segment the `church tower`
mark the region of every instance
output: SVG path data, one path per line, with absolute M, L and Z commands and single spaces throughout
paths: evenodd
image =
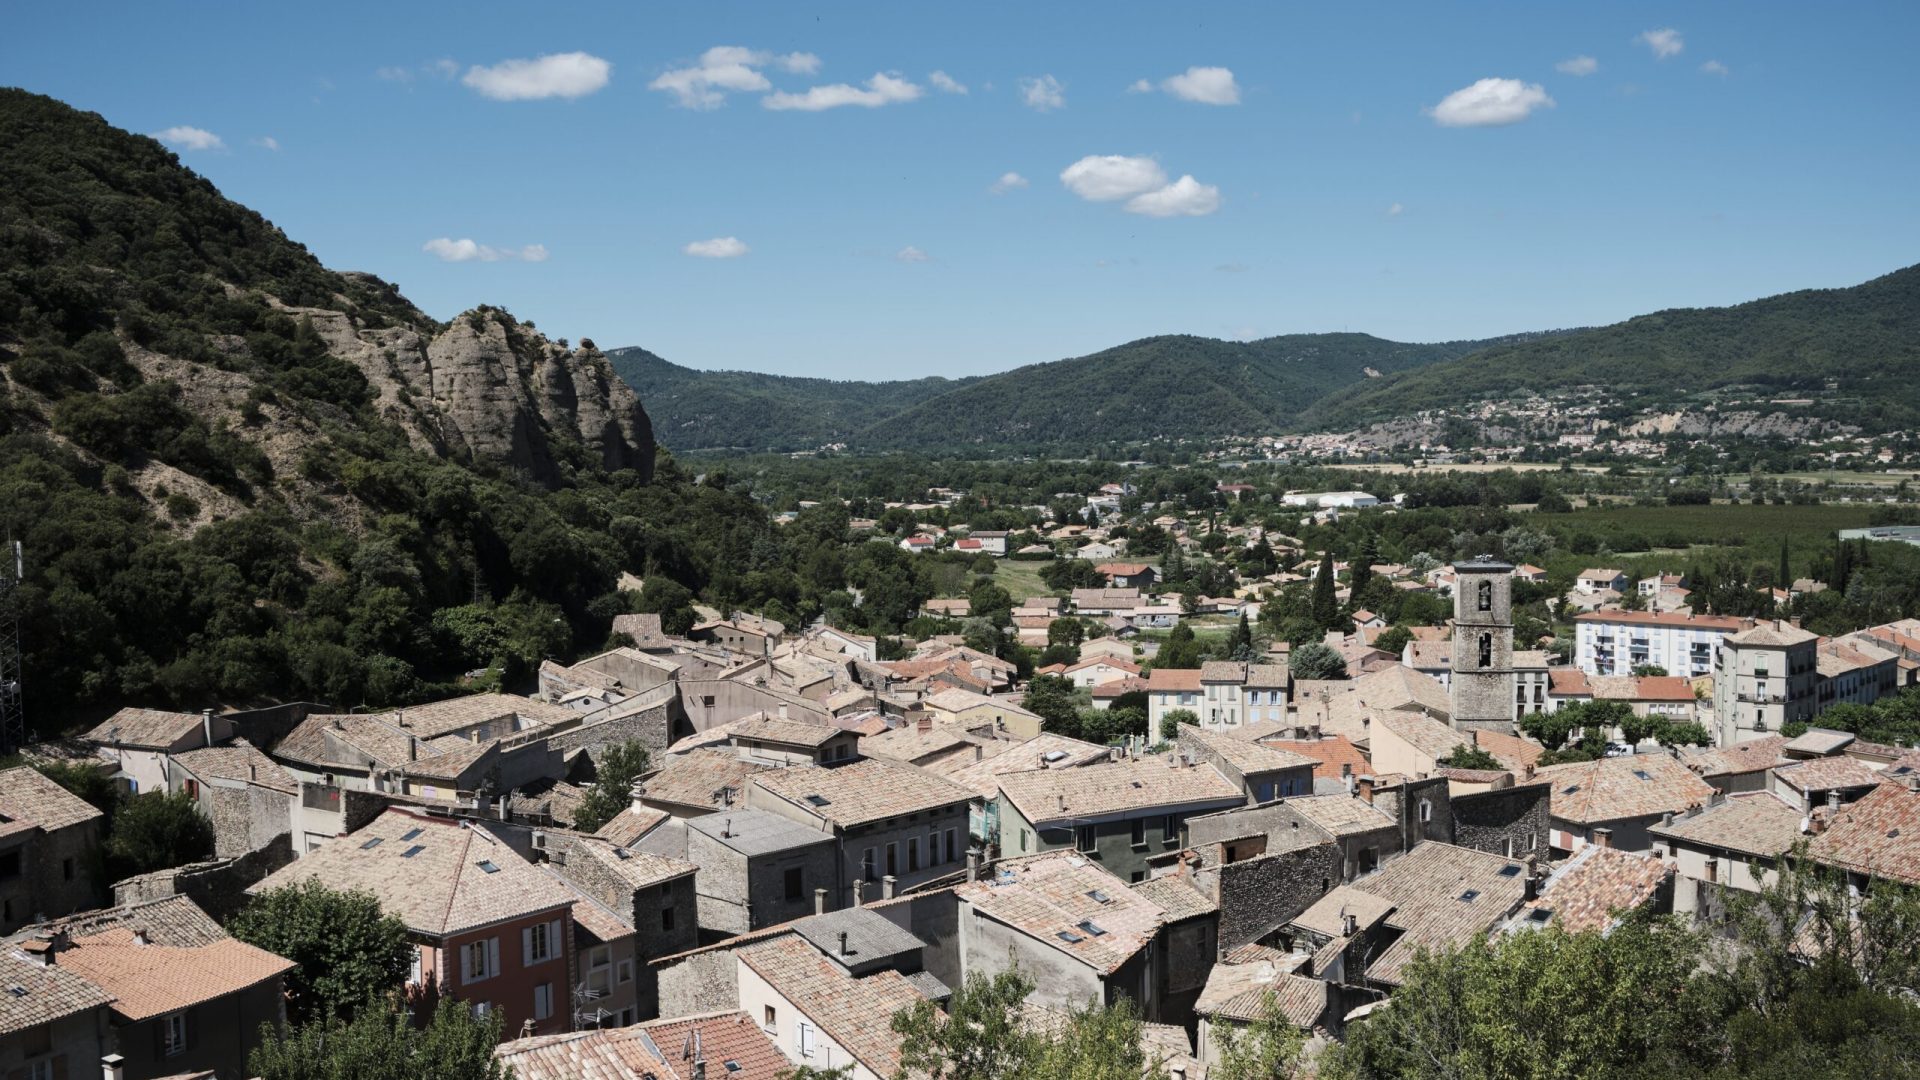
M 1486 556 L 1454 563 L 1454 609 L 1450 685 L 1453 724 L 1456 729 L 1488 729 L 1510 733 L 1515 729 L 1516 703 L 1516 681 L 1513 669 L 1513 635 L 1511 592 L 1513 565 Z

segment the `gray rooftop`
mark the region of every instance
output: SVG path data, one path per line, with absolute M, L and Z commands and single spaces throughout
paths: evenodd
M 883 959 L 924 949 L 926 943 L 870 908 L 856 907 L 807 917 L 796 921 L 792 928 L 823 954 L 850 968 L 877 962 Z M 847 934 L 848 956 L 840 955 L 840 934 Z
M 833 842 L 833 835 L 766 811 L 754 809 L 733 809 L 688 819 L 685 825 L 745 856 L 752 857 L 816 844 Z

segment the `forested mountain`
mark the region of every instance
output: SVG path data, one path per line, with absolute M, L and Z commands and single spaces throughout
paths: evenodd
M 1920 266 L 1913 266 L 1849 288 L 1803 290 L 1721 308 L 1675 309 L 1637 317 L 1622 323 L 1534 341 L 1497 345 L 1463 358 L 1346 389 L 1328 396 L 1302 419 L 1305 423 L 1339 430 L 1424 409 L 1595 384 L 1625 400 L 1679 403 L 1688 395 L 1736 387 L 1752 387 L 1781 396 L 1816 399 L 1815 409 L 1832 412 L 1870 431 L 1920 424 Z
M 937 377 L 891 382 L 840 381 L 733 371 L 701 371 L 675 365 L 640 347 L 610 349 L 607 354 L 615 370 L 646 402 L 660 442 L 674 449 L 726 448 L 787 450 L 806 449 L 853 439 L 878 422 L 931 397 L 977 381 L 971 378 L 953 380 Z
M 440 325 L 373 277 L 332 272 L 256 213 L 229 201 L 158 143 L 42 96 L 0 88 L 0 536 L 23 541 L 29 574 L 20 594 L 29 717 L 46 731 L 122 701 L 188 706 L 306 697 L 344 706 L 404 701 L 444 690 L 470 668 L 510 669 L 605 640 L 619 572 L 659 567 L 695 588 L 743 564 L 772 531 L 764 513 L 742 494 L 685 485 L 669 460 L 658 469 L 646 411 L 591 344 L 549 340 L 503 311 L 481 307 Z M 760 562 L 779 565 L 777 545 Z
M 1334 389 L 1461 356 L 1489 343 L 1403 344 L 1360 334 L 1315 334 L 1236 342 L 1191 336 L 1155 336 L 1079 358 L 1036 364 L 972 379 L 875 383 L 801 379 L 736 372 L 703 372 L 677 366 L 636 348 L 611 351 L 617 371 L 646 398 L 662 444 L 678 449 L 725 446 L 800 450 L 839 441 L 860 448 L 1059 448 L 1145 441 L 1173 434 L 1195 438 L 1266 433 L 1284 427 L 1300 412 Z

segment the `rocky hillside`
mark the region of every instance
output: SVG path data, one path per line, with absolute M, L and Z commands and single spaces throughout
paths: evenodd
M 129 701 L 193 705 L 300 697 L 342 704 L 396 702 L 447 690 L 461 673 L 491 666 L 503 680 L 538 658 L 604 642 L 610 617 L 628 602 L 613 590 L 620 572 L 654 565 L 692 566 L 684 538 L 719 533 L 706 517 L 692 530 L 683 487 L 656 484 L 652 425 L 638 398 L 591 343 L 550 339 L 501 310 L 479 306 L 442 325 L 375 277 L 329 270 L 258 214 L 227 199 L 158 143 L 39 95 L 0 88 L 0 534 L 24 541 L 29 571 L 20 595 L 31 713 L 37 723 L 62 728 L 80 711 Z M 728 509 L 750 533 L 758 518 Z

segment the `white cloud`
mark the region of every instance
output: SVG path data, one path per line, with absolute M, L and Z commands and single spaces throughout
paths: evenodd
M 1014 189 L 1023 189 L 1029 186 L 1029 180 L 1017 172 L 1010 171 L 1002 174 L 990 187 L 989 191 L 994 195 L 1003 194 Z
M 1394 202 L 1385 211 L 1386 215 L 1390 217 L 1396 217 L 1401 215 L 1404 211 L 1404 205 L 1398 202 Z
M 1234 105 L 1240 102 L 1240 91 L 1232 72 L 1226 67 L 1204 67 L 1194 66 L 1183 73 L 1164 79 L 1160 86 L 1169 94 L 1184 101 L 1212 105 Z
M 804 93 L 775 92 L 762 98 L 762 106 L 775 110 L 819 111 L 844 106 L 879 107 L 889 104 L 909 102 L 917 99 L 925 93 L 920 86 L 895 75 L 877 73 L 866 81 L 864 88 L 843 83 L 812 87 Z
M 410 83 L 419 75 L 427 75 L 449 80 L 459 76 L 459 65 L 450 58 L 442 58 L 422 65 L 417 70 L 402 66 L 384 66 L 376 70 L 375 77 L 380 80 L 403 83 Z
M 898 261 L 908 263 L 922 263 L 932 261 L 931 256 L 914 246 L 909 245 L 897 252 L 894 257 Z
M 272 151 L 278 151 L 282 148 L 277 139 L 271 136 L 260 136 L 250 140 L 252 145 Z
M 689 243 L 682 249 L 685 254 L 696 257 L 722 259 L 739 257 L 747 254 L 750 250 L 747 245 L 735 237 L 728 236 Z
M 936 70 L 929 75 L 929 82 L 936 88 L 947 93 L 964 95 L 968 93 L 968 88 L 943 71 Z
M 180 125 L 155 133 L 153 137 L 166 144 L 180 150 L 196 151 L 225 149 L 224 141 L 212 132 L 196 127 Z
M 542 244 L 531 244 L 518 249 L 501 249 L 478 243 L 470 238 L 453 239 L 442 237 L 429 240 L 423 246 L 423 250 L 447 262 L 492 262 L 514 260 L 533 262 L 545 262 L 550 255 Z
M 1018 80 L 1023 102 L 1029 107 L 1042 112 L 1065 107 L 1064 85 L 1050 73 L 1036 77 L 1026 77 Z
M 408 68 L 396 66 L 386 66 L 376 69 L 375 78 L 385 81 L 400 82 L 410 82 L 414 76 L 412 71 Z
M 459 74 L 459 65 L 450 58 L 442 58 L 424 66 L 427 71 L 444 79 L 451 80 Z
M 1090 201 L 1112 201 L 1131 197 L 1165 187 L 1167 180 L 1164 170 L 1152 158 L 1141 156 L 1089 155 L 1068 166 L 1060 175 L 1061 182 L 1074 194 Z
M 1131 94 L 1151 93 L 1155 88 L 1153 84 L 1150 80 L 1142 78 L 1137 80 L 1128 87 L 1127 92 Z
M 648 88 L 673 94 L 680 106 L 696 109 L 712 109 L 722 105 L 728 92 L 757 92 L 771 90 L 771 84 L 759 69 L 770 66 L 792 74 L 813 74 L 820 68 L 820 57 L 802 52 L 779 54 L 737 46 L 716 46 L 705 51 L 695 66 L 670 70 L 653 79 Z
M 1600 68 L 1596 59 L 1590 56 L 1580 55 L 1558 62 L 1555 66 L 1560 73 L 1578 77 L 1582 77 L 1594 74 Z
M 1728 67 L 1720 61 L 1710 59 L 1701 65 L 1700 69 L 1703 73 L 1725 77 L 1730 74 Z
M 510 59 L 489 67 L 475 66 L 469 68 L 462 80 L 465 85 L 488 98 L 501 101 L 534 100 L 558 97 L 571 99 L 589 95 L 605 87 L 610 79 L 611 63 L 583 51 L 544 55 L 534 59 Z
M 1428 112 L 1438 124 L 1449 127 L 1506 125 L 1525 120 L 1536 108 L 1551 107 L 1555 104 L 1541 86 L 1505 78 L 1486 78 L 1448 95 Z
M 1125 208 L 1128 212 L 1156 217 L 1199 216 L 1210 214 L 1219 208 L 1221 201 L 1219 189 L 1215 185 L 1200 184 L 1192 175 L 1183 175 L 1176 181 L 1160 189 L 1137 195 L 1126 203 Z
M 1667 59 L 1682 52 L 1684 48 L 1683 36 L 1679 31 L 1671 28 L 1644 31 L 1636 40 L 1648 46 L 1657 59 Z

